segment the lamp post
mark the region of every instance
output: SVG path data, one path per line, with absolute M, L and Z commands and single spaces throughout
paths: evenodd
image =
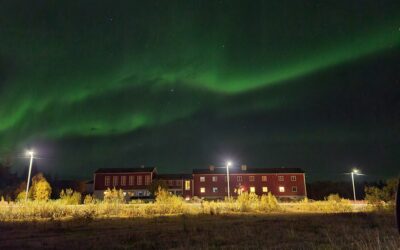
M 359 173 L 359 170 L 355 169 L 353 169 L 351 173 L 352 181 L 353 191 L 354 201 L 356 201 L 356 196 L 355 187 L 354 178 L 354 174 L 358 175 L 357 174 Z
M 33 151 L 29 151 L 28 150 L 27 155 L 30 156 L 30 161 L 28 175 L 27 184 L 26 191 L 26 195 L 25 200 L 26 202 L 28 198 L 29 184 L 30 184 L 31 172 L 33 160 L 34 153 Z
M 227 176 L 227 185 L 228 199 L 230 199 L 230 189 L 229 174 L 229 168 L 232 164 L 229 160 L 226 164 Z

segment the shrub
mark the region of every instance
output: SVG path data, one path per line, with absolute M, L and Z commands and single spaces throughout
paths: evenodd
M 125 195 L 122 189 L 117 190 L 115 187 L 112 190 L 108 188 L 104 193 L 104 202 L 109 203 L 125 203 Z
M 83 203 L 86 204 L 95 204 L 96 202 L 96 201 L 93 197 L 93 196 L 89 194 L 85 196 L 84 201 Z
M 183 198 L 169 193 L 168 191 L 159 187 L 157 192 L 156 193 L 156 199 L 154 204 L 155 206 L 154 208 L 156 213 L 167 214 L 183 213 L 183 206 L 184 205 Z
M 384 187 L 380 188 L 373 186 L 369 187 L 365 187 L 365 194 L 366 194 L 365 198 L 369 203 L 374 204 L 379 204 L 382 202 L 386 202 L 393 203 L 395 199 L 396 190 L 398 182 L 398 179 L 389 179 Z
M 52 190 L 50 185 L 45 178 L 42 173 L 39 173 L 32 178 L 32 186 L 29 191 L 29 196 L 33 198 L 34 200 L 39 201 L 48 201 L 50 197 Z
M 271 192 L 270 193 L 269 191 L 267 195 L 263 195 L 261 196 L 259 206 L 259 210 L 264 211 L 270 211 L 277 210 L 279 207 L 278 202 L 275 196 L 273 196 Z
M 22 192 L 19 192 L 15 200 L 15 201 L 20 202 L 26 201 L 25 200 L 26 196 L 26 192 L 24 191 L 20 191 Z
M 63 204 L 70 205 L 77 205 L 81 203 L 81 193 L 74 191 L 71 189 L 67 189 L 64 191 L 63 189 L 60 193 L 60 200 Z
M 252 210 L 254 208 L 257 206 L 259 200 L 258 196 L 254 193 L 243 192 L 238 196 L 236 201 L 239 209 L 239 211 L 243 212 Z
M 325 199 L 328 201 L 340 202 L 341 200 L 341 196 L 340 198 L 339 194 L 329 194 Z

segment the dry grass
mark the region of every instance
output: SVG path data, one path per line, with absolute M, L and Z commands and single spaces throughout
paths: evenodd
M 355 208 L 349 201 L 340 199 L 314 202 L 305 201 L 285 204 L 279 204 L 274 197 L 263 197 L 244 196 L 240 199 L 217 202 L 187 203 L 176 197 L 165 195 L 158 198 L 155 203 L 146 204 L 142 203 L 132 204 L 110 203 L 104 202 L 81 205 L 67 205 L 60 201 L 13 203 L 0 202 L 0 249 L 20 248 L 27 249 L 86 249 L 90 248 L 97 249 L 213 249 L 217 248 L 230 249 L 400 249 L 400 238 L 395 228 L 393 213 L 382 210 L 373 213 L 371 207 Z
M 204 249 L 347 249 L 400 249 L 400 238 L 395 228 L 393 215 L 385 213 L 310 214 L 298 214 L 276 213 L 272 215 L 264 214 L 243 213 L 234 215 L 191 215 L 161 216 L 149 218 L 107 218 L 88 221 L 78 219 L 19 222 L 0 222 L 0 249 L 20 248 L 61 249 Z

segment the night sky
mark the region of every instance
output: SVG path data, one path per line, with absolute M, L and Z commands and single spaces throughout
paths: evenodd
M 186 172 L 212 164 L 220 166 L 229 158 L 237 165 L 244 164 L 254 167 L 302 167 L 310 179 L 328 179 L 349 178 L 342 174 L 357 165 L 371 179 L 385 178 L 400 174 L 400 2 L 368 0 L 300 1 L 85 1 L 0 1 L 0 157 L 12 156 L 14 170 L 21 172 L 27 167 L 28 160 L 22 157 L 26 149 L 33 148 L 41 159 L 36 159 L 37 168 L 62 178 L 90 179 L 95 169 L 102 167 L 156 166 L 159 172 Z

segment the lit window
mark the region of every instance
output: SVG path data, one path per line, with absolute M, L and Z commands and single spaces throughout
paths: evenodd
M 217 178 L 218 180 L 217 176 L 212 176 L 212 180 L 213 182 L 217 182 Z
M 268 191 L 268 187 L 262 187 L 262 191 L 265 193 L 269 192 Z
M 291 181 L 296 181 L 296 176 L 291 176 Z
M 205 187 L 201 187 L 200 189 L 200 193 L 205 193 Z
M 218 192 L 218 188 L 217 187 L 213 187 L 213 193 L 217 193 Z
M 266 182 L 267 180 L 267 176 L 262 176 L 262 182 Z
M 129 176 L 129 185 L 132 186 L 134 185 L 134 176 Z
M 121 176 L 121 186 L 125 186 L 126 184 L 126 176 Z
M 242 182 L 242 176 L 237 176 L 237 180 L 238 182 Z
M 255 181 L 255 176 L 249 176 L 249 181 Z
M 145 178 L 145 185 L 150 185 L 151 181 L 151 179 L 149 175 L 146 175 Z
M 185 190 L 190 190 L 190 185 L 191 187 L 190 183 L 191 185 L 190 180 L 186 180 L 185 183 Z
M 105 176 L 105 186 L 109 186 L 110 184 L 110 176 Z
M 251 193 L 255 193 L 255 187 L 250 187 L 250 191 Z
M 205 177 L 203 176 L 200 177 L 200 182 L 205 182 Z
M 279 188 L 279 192 L 285 192 L 285 187 L 281 186 Z
M 292 192 L 296 193 L 297 191 L 297 186 L 292 186 Z
M 278 180 L 280 181 L 284 181 L 284 176 L 278 176 Z
M 118 176 L 114 176 L 113 179 L 113 185 L 114 187 L 118 186 Z
M 137 176 L 137 185 L 142 185 L 142 176 Z

